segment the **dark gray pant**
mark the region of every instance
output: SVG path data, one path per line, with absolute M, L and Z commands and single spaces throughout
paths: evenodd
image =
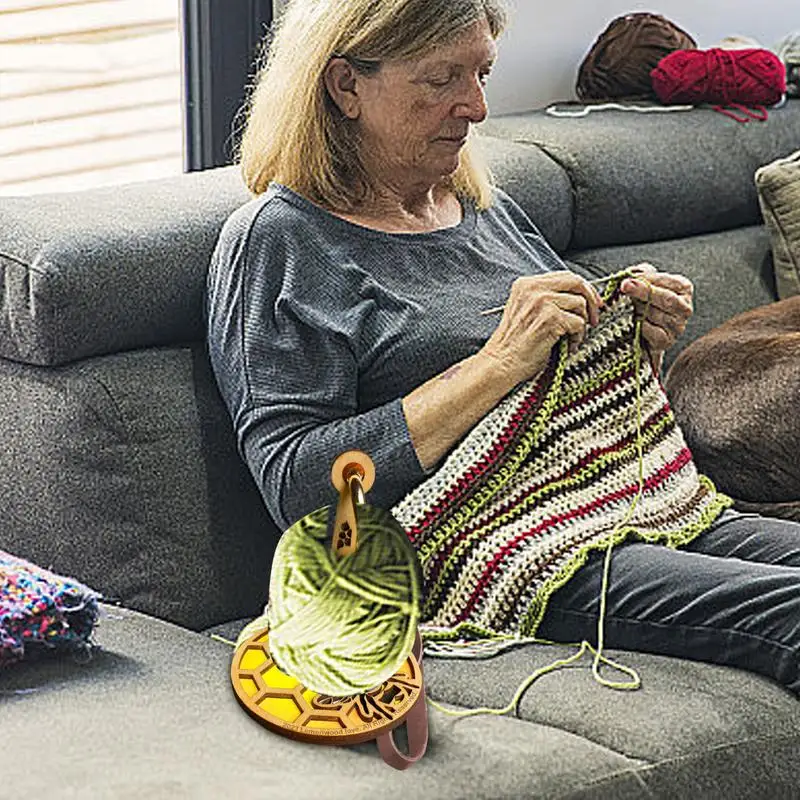
M 800 523 L 728 512 L 709 530 L 681 551 L 635 541 L 615 548 L 612 557 L 605 626 L 605 645 L 610 648 L 648 652 L 732 666 L 756 672 L 779 681 L 796 694 L 800 694 Z M 603 554 L 598 552 L 566 585 L 554 593 L 536 636 L 562 642 L 596 641 Z

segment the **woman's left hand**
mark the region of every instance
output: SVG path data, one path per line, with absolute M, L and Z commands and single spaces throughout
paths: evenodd
M 658 272 L 651 264 L 643 263 L 630 268 L 635 277 L 624 279 L 620 287 L 621 292 L 633 300 L 638 312 L 643 315 L 642 334 L 654 359 L 659 363 L 664 352 L 671 347 L 683 333 L 687 323 L 693 312 L 693 284 L 683 275 Z M 642 275 L 641 279 L 637 279 L 636 275 Z

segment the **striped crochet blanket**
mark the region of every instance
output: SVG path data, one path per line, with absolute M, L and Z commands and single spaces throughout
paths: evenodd
M 419 552 L 424 576 L 424 604 L 420 629 L 428 653 L 448 654 L 448 643 L 476 641 L 476 652 L 505 648 L 515 639 L 534 637 L 551 595 L 580 569 L 591 550 L 622 542 L 630 536 L 672 547 L 684 545 L 710 526 L 731 500 L 716 492 L 710 481 L 698 474 L 660 383 L 639 344 L 632 302 L 617 292 L 609 291 L 600 321 L 577 352 L 570 354 L 565 340 L 556 348 L 547 370 L 519 386 L 476 425 L 432 475 L 391 510 Z

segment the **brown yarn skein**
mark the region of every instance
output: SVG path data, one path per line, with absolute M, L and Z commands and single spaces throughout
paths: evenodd
M 676 50 L 696 50 L 696 42 L 689 34 L 661 15 L 645 12 L 637 12 L 615 18 L 595 42 L 579 67 L 576 85 L 576 94 L 581 101 L 589 101 L 655 99 L 650 73 L 663 57 Z

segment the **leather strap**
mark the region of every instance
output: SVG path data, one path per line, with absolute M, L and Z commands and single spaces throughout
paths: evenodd
M 404 753 L 398 748 L 394 738 L 394 729 L 377 737 L 377 743 L 379 751 L 384 761 L 389 765 L 399 770 L 406 769 L 421 758 L 426 751 L 428 740 L 428 719 L 423 677 L 422 690 L 417 701 L 404 720 L 407 733 L 409 753 Z M 412 651 L 422 671 L 422 648 L 421 639 L 417 631 Z
M 766 121 L 768 117 L 767 109 L 761 105 L 756 105 L 750 108 L 738 103 L 729 103 L 727 108 L 720 105 L 713 106 L 713 110 L 723 114 L 741 123 L 746 123 L 751 120 Z M 735 113 L 729 108 L 733 108 L 742 112 L 744 116 L 740 116 Z

